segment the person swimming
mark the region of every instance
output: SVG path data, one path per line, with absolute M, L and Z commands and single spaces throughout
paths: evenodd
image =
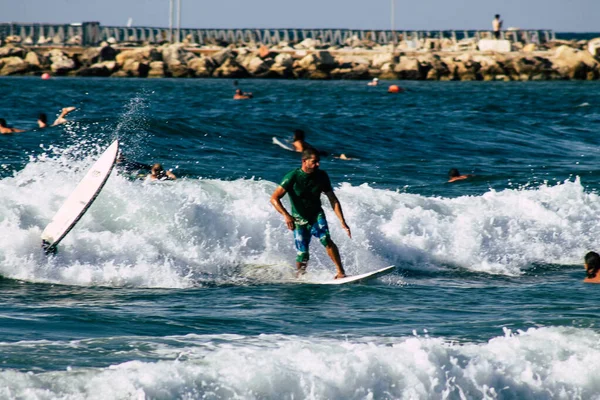
M 151 173 L 145 178 L 151 181 L 155 181 L 176 180 L 176 176 L 170 171 L 165 171 L 161 163 L 157 163 L 153 165 L 151 169 Z
M 585 261 L 584 265 L 586 270 L 586 276 L 583 282 L 590 283 L 600 283 L 600 274 L 598 273 L 600 270 L 600 256 L 597 252 L 590 251 L 585 255 L 584 260 Z
M 20 132 L 24 132 L 24 130 L 8 126 L 6 121 L 4 118 L 0 118 L 0 134 L 7 134 Z
M 454 182 L 459 180 L 463 180 L 473 176 L 472 174 L 461 175 L 457 168 L 453 168 L 449 170 L 448 175 L 449 178 L 448 183 Z
M 253 98 L 253 94 L 249 92 L 243 92 L 240 88 L 236 89 L 235 93 L 233 97 L 234 100 L 249 99 Z

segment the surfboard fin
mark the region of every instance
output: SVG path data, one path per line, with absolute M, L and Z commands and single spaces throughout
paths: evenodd
M 41 246 L 43 250 L 46 255 L 55 255 L 57 251 L 57 247 L 52 245 L 51 243 L 45 240 L 42 240 L 42 242 Z

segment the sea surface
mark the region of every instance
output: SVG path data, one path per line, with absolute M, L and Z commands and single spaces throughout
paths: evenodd
M 600 285 L 584 284 L 583 256 L 590 250 L 600 250 L 600 82 L 386 82 L 378 87 L 368 87 L 364 81 L 323 81 L 51 78 L 0 78 L 0 117 L 26 132 L 0 136 L 0 340 L 0 399 L 600 399 L 600 328 L 598 324 Z M 353 236 L 348 238 L 324 196 L 323 206 L 348 274 L 358 274 L 395 264 L 396 272 L 366 284 L 337 286 L 302 284 L 294 280 L 294 238 L 268 200 L 284 173 L 300 166 L 299 155 L 274 145 L 271 138 L 290 139 L 294 129 L 304 129 L 309 143 L 327 153 L 320 166 L 329 173 Z M 97 158 L 117 138 L 127 159 L 149 164 L 159 162 L 179 176 L 176 182 L 152 184 L 116 168 L 92 207 L 59 245 L 56 256 L 44 256 L 40 247 L 40 233 Z M 323 281 L 334 277 L 334 267 L 317 239 L 312 241 L 309 278 Z M 36 128 L 37 113 L 46 112 L 51 120 L 65 106 L 76 106 L 67 124 L 41 130 Z M 450 167 L 475 176 L 452 184 L 446 182 Z M 255 97 L 246 101 L 232 101 L 235 84 Z M 389 83 L 404 86 L 404 94 L 387 94 Z M 343 153 L 353 160 L 334 158 Z

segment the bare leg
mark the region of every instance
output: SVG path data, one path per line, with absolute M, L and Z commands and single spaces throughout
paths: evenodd
M 335 279 L 342 278 L 346 277 L 345 271 L 342 264 L 338 248 L 334 242 L 330 240 L 328 245 L 326 248 L 328 254 L 336 266 L 337 272 Z

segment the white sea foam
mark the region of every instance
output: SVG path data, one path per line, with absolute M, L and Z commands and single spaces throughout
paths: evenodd
M 182 179 L 168 185 L 132 182 L 114 172 L 95 203 L 60 245 L 57 257 L 45 258 L 39 248 L 41 232 L 97 156 L 80 157 L 86 146 L 80 144 L 76 152 L 46 151 L 54 156 L 33 160 L 22 170 L 0 181 L 0 275 L 31 281 L 47 281 L 68 284 L 155 287 L 187 287 L 208 282 L 244 282 L 266 274 L 240 274 L 240 265 L 276 265 L 269 279 L 276 280 L 291 276 L 295 253 L 291 233 L 269 203 L 275 183 L 258 180 L 234 180 Z M 596 222 L 600 207 L 597 194 L 586 192 L 578 178 L 558 185 L 488 192 L 480 196 L 466 196 L 452 199 L 393 192 L 369 187 L 344 184 L 336 190 L 353 233 L 353 239 L 346 237 L 328 203 L 324 205 L 333 238 L 339 246 L 348 273 L 361 273 L 393 264 L 416 269 L 457 267 L 485 273 L 518 275 L 535 263 L 579 264 L 586 251 L 599 248 L 600 227 Z M 311 270 L 318 276 L 332 275 L 333 266 L 317 240 L 311 246 Z M 87 142 L 87 148 L 102 149 L 97 143 Z
M 592 330 L 571 328 L 532 328 L 525 332 L 512 333 L 506 329 L 503 336 L 493 338 L 486 343 L 456 343 L 424 336 L 397 338 L 355 338 L 351 339 L 311 338 L 277 335 L 250 337 L 231 335 L 171 337 L 159 344 L 143 344 L 148 338 L 136 338 L 129 348 L 142 346 L 156 362 L 126 361 L 104 368 L 83 368 L 72 366 L 63 371 L 36 373 L 11 370 L 0 371 L 0 397 L 4 399 L 104 399 L 310 399 L 600 399 L 600 383 L 596 366 L 600 366 L 600 335 Z M 39 343 L 55 347 L 67 345 L 71 352 L 86 343 Z M 33 346 L 31 342 L 11 344 L 10 349 Z

